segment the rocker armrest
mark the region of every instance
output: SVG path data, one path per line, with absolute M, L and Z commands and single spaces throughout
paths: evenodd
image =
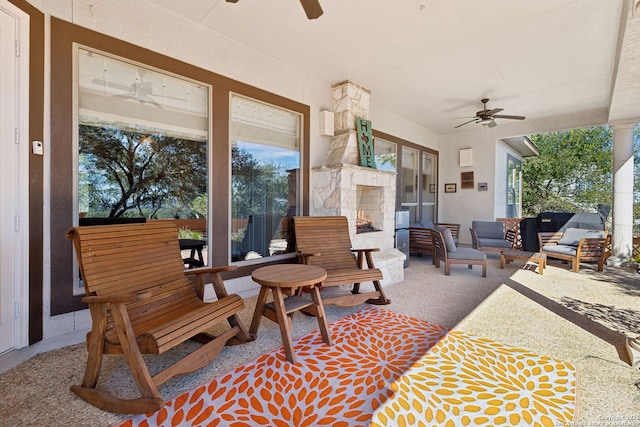
M 216 267 L 208 267 L 184 270 L 185 276 L 194 276 L 193 279 L 197 295 L 203 300 L 205 295 L 206 276 L 208 273 L 215 293 L 218 299 L 224 298 L 229 295 L 223 282 L 222 277 L 218 274 L 222 272 L 237 270 L 238 266 L 220 266 Z
M 351 251 L 358 254 L 356 256 L 359 269 L 363 269 L 365 259 L 367 264 L 368 268 L 375 268 L 374 261 L 373 262 L 372 252 L 376 252 L 380 250 L 379 248 L 352 248 Z
M 137 293 L 122 295 L 98 296 L 93 295 L 91 296 L 86 296 L 81 299 L 82 302 L 87 304 L 94 303 L 109 303 L 114 304 L 125 303 L 129 303 L 143 300 L 152 296 L 152 293 L 149 291 L 145 291 Z
M 354 252 L 363 253 L 380 251 L 380 249 L 378 248 L 352 248 L 351 251 Z
M 320 256 L 323 255 L 319 252 L 312 253 L 308 253 L 298 252 L 297 255 L 300 258 L 307 258 L 313 256 Z
M 229 271 L 237 270 L 238 267 L 234 265 L 235 266 L 228 266 L 206 267 L 192 269 L 188 269 L 184 271 L 185 275 L 189 276 L 191 275 L 214 274 Z

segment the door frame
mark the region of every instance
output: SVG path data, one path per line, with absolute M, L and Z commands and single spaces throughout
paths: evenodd
M 19 54 L 16 58 L 16 103 L 13 107 L 16 115 L 16 126 L 18 131 L 17 142 L 17 162 L 15 171 L 14 202 L 14 229 L 19 228 L 15 231 L 14 258 L 13 264 L 14 270 L 14 303 L 17 309 L 14 332 L 15 340 L 13 349 L 18 349 L 29 345 L 29 212 L 29 156 L 31 149 L 29 116 L 30 112 L 29 105 L 30 45 L 30 17 L 27 13 L 5 0 L 0 0 L 0 10 L 16 19 L 16 31 L 15 38 L 19 43 Z

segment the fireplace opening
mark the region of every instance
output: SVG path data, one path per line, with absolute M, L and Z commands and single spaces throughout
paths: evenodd
M 372 186 L 356 185 L 356 216 L 355 220 L 356 230 L 356 234 L 367 233 L 371 232 L 382 231 L 384 196 L 384 187 Z

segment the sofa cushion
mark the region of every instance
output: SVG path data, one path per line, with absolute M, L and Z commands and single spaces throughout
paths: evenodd
M 478 238 L 503 239 L 505 236 L 504 223 L 500 221 L 472 221 L 472 227 L 476 232 Z
M 577 250 L 576 246 L 563 245 L 557 244 L 559 245 L 546 245 L 542 247 L 542 252 L 548 252 L 571 256 L 576 256 Z
M 448 256 L 450 259 L 469 260 L 486 260 L 486 254 L 482 252 L 472 248 L 464 247 L 459 247 L 455 253 L 448 252 Z
M 484 247 L 489 247 L 506 248 L 508 249 L 512 247 L 512 243 L 508 241 L 503 239 L 485 238 L 478 238 L 479 243 L 481 248 Z
M 584 238 L 601 238 L 605 237 L 605 232 L 602 230 L 582 229 L 578 228 L 567 228 L 563 233 L 562 237 L 558 240 L 558 245 L 578 246 L 581 239 Z
M 444 240 L 447 252 L 453 253 L 457 251 L 457 248 L 454 240 L 452 236 L 451 232 L 448 228 L 440 226 L 435 226 L 435 230 L 439 231 L 442 235 Z

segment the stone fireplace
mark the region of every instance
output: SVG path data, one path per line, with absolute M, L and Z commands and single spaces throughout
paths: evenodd
M 402 281 L 404 276 L 403 265 L 405 255 L 394 248 L 396 181 L 396 173 L 360 166 L 355 117 L 369 119 L 369 90 L 348 81 L 334 86 L 332 90 L 335 135 L 332 139 L 324 166 L 312 168 L 312 199 L 309 213 L 313 216 L 347 216 L 349 223 L 353 248 L 380 248 L 379 252 L 373 252 L 374 261 L 377 267 L 383 270 L 383 285 Z

